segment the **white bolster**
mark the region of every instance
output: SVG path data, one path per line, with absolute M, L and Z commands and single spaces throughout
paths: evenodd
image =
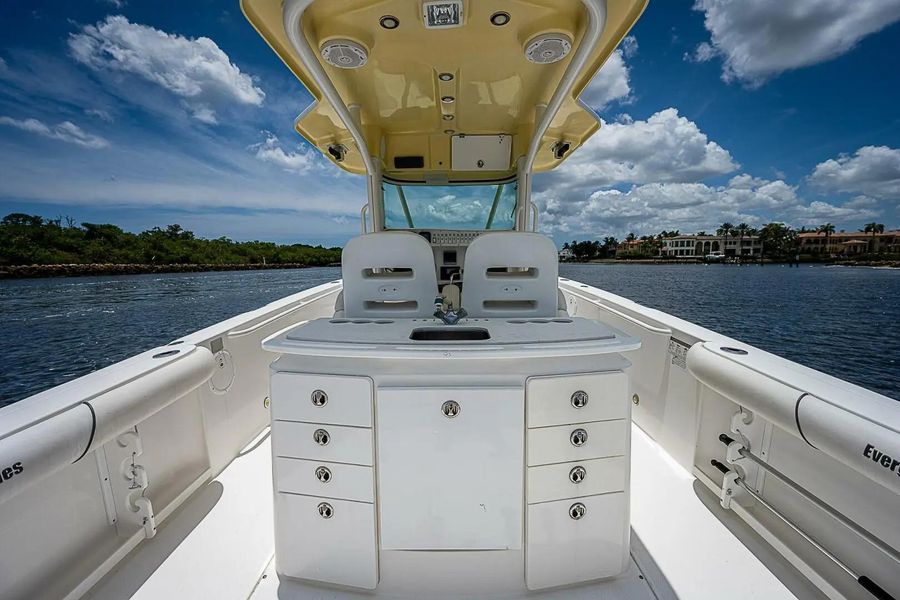
M 823 399 L 781 382 L 718 353 L 698 342 L 689 351 L 687 357 L 688 370 L 703 384 L 736 403 L 750 410 L 850 468 L 900 495 L 900 404 L 867 402 L 865 397 L 856 398 L 853 411 L 830 401 Z
M 166 407 L 207 381 L 214 371 L 214 357 L 206 347 L 179 346 L 179 357 L 54 415 L 0 439 L 0 504 L 36 482 L 50 476 Z

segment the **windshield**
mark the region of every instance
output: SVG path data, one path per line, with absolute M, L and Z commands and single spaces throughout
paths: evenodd
M 402 229 L 501 230 L 512 230 L 515 226 L 515 216 L 517 187 L 515 182 L 486 185 L 450 185 L 444 186 L 422 185 L 396 185 L 385 181 L 383 185 L 384 201 L 385 229 Z

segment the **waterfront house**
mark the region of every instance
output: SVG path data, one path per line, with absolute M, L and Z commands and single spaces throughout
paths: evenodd
M 873 234 L 864 232 L 837 232 L 827 235 L 823 232 L 806 232 L 798 234 L 800 254 L 823 254 L 849 256 L 871 252 L 876 253 L 900 253 L 900 229 Z
M 693 258 L 700 259 L 714 252 L 722 251 L 726 257 L 740 256 L 745 257 L 759 257 L 762 253 L 762 244 L 758 235 L 747 235 L 742 238 L 729 236 L 723 240 L 723 236 L 705 235 L 681 235 L 665 239 L 659 253 L 663 256 L 682 258 Z

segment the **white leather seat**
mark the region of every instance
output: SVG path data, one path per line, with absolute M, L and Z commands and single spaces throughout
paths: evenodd
M 462 306 L 471 317 L 528 317 L 551 318 L 558 315 L 558 256 L 555 244 L 547 237 L 537 233 L 515 232 L 483 233 L 471 243 L 466 251 L 463 277 Z
M 343 315 L 338 308 L 335 315 L 350 318 L 411 318 L 432 316 L 434 309 L 434 301 L 438 292 L 434 260 L 431 245 L 419 235 L 409 232 L 378 232 L 358 236 L 348 242 L 342 253 L 343 301 Z

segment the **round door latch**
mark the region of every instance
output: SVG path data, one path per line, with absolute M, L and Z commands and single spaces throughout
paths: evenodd
M 316 429 L 313 434 L 313 439 L 318 445 L 323 446 L 327 445 L 330 441 L 330 434 L 326 430 L 322 429 Z
M 322 407 L 327 403 L 328 399 L 328 395 L 322 390 L 316 389 L 311 394 L 311 401 L 314 406 L 318 407 Z
M 580 503 L 576 503 L 571 505 L 569 509 L 569 516 L 574 520 L 580 520 L 585 516 L 586 512 L 586 508 L 584 504 Z
M 331 481 L 332 477 L 332 473 L 327 467 L 323 466 L 319 466 L 315 471 L 315 475 L 318 480 L 323 483 L 327 483 Z
M 572 394 L 571 398 L 570 398 L 572 406 L 577 409 L 582 408 L 587 405 L 589 398 L 588 394 L 586 392 L 579 390 Z
M 455 401 L 450 400 L 443 403 L 441 409 L 442 413 L 448 418 L 452 418 L 456 417 L 459 413 L 461 409 L 459 404 Z
M 581 466 L 576 466 L 570 470 L 569 474 L 569 478 L 572 483 L 579 484 L 585 479 L 586 475 L 586 469 Z
M 317 510 L 321 517 L 326 519 L 330 519 L 333 515 L 334 511 L 333 506 L 326 502 L 323 502 L 317 505 Z
M 570 435 L 570 441 L 574 446 L 579 447 L 585 444 L 588 438 L 586 430 L 580 428 L 573 431 Z

